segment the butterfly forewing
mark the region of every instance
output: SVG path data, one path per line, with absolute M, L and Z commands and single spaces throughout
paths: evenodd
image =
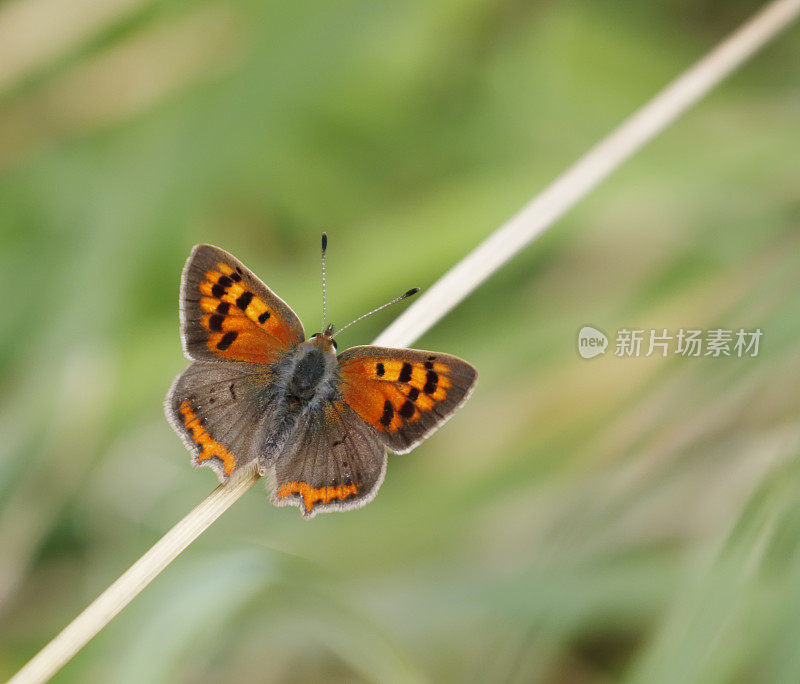
M 374 428 L 383 444 L 396 453 L 403 453 L 411 449 L 441 426 L 468 397 L 476 381 L 477 373 L 470 364 L 452 355 L 429 351 L 361 346 L 349 349 L 339 355 L 342 394 L 345 400 L 364 421 Z
M 340 400 L 328 404 L 322 413 L 309 415 L 298 431 L 296 446 L 290 456 L 277 462 L 274 471 L 273 503 L 278 506 L 295 505 L 300 507 L 305 518 L 313 517 L 316 513 L 360 507 L 373 498 L 384 477 L 386 465 L 386 450 L 372 429 L 363 422 L 347 404 Z
M 184 349 L 188 357 L 195 360 L 226 360 L 268 363 L 274 360 L 279 352 L 304 340 L 304 332 L 300 320 L 288 306 L 239 261 L 225 251 L 210 245 L 203 244 L 195 247 L 184 268 L 181 289 L 181 318 Z

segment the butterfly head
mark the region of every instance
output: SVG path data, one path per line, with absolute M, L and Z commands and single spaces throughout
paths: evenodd
M 316 333 L 310 337 L 308 341 L 321 349 L 325 352 L 329 352 L 335 354 L 337 350 L 337 345 L 333 338 L 335 328 L 334 328 L 333 324 L 329 324 L 322 333 Z

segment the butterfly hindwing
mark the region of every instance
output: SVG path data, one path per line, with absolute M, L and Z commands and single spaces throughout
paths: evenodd
M 351 348 L 339 355 L 342 394 L 345 400 L 364 421 L 374 428 L 383 444 L 396 453 L 403 453 L 410 450 L 440 427 L 468 397 L 477 379 L 477 371 L 468 363 L 452 355 L 418 350 L 360 346 Z
M 278 460 L 275 466 L 272 501 L 277 506 L 298 505 L 304 517 L 309 518 L 320 512 L 335 510 L 345 510 L 362 506 L 372 499 L 383 480 L 386 467 L 386 450 L 372 429 L 363 422 L 354 411 L 341 400 L 329 402 L 319 413 L 309 414 L 303 424 L 298 427 L 296 447 L 291 454 Z
M 181 284 L 181 322 L 184 350 L 190 359 L 202 361 L 229 360 L 262 363 L 270 363 L 283 350 L 304 340 L 304 332 L 300 320 L 289 307 L 238 260 L 220 248 L 205 244 L 194 247 L 184 269 Z
M 175 380 L 165 400 L 165 410 L 168 420 L 192 453 L 195 467 L 209 466 L 213 468 L 221 481 L 225 481 L 233 472 L 254 462 L 258 458 L 271 413 L 264 390 L 272 381 L 270 369 L 256 364 L 236 362 L 221 363 L 206 362 L 193 362 Z

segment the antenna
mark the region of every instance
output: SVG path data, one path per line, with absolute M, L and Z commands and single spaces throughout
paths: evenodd
M 409 290 L 400 296 L 360 316 L 338 330 L 330 337 L 334 337 L 355 323 L 387 307 L 414 295 L 419 292 L 420 288 L 417 287 Z
M 327 234 L 323 231 L 321 241 L 321 253 L 322 275 L 322 324 L 321 329 L 324 330 L 326 322 L 326 260 L 327 238 Z

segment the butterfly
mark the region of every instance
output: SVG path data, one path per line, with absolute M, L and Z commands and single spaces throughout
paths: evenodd
M 478 377 L 475 368 L 461 358 L 438 352 L 357 345 L 338 354 L 332 325 L 324 326 L 325 238 L 323 234 L 323 330 L 306 340 L 302 323 L 294 311 L 236 258 L 219 248 L 205 243 L 194 247 L 183 270 L 180 291 L 180 317 L 183 351 L 192 362 L 174 381 L 165 399 L 165 414 L 190 451 L 194 467 L 210 466 L 222 482 L 245 468 L 256 468 L 261 476 L 270 475 L 273 505 L 297 505 L 306 519 L 318 513 L 359 508 L 373 499 L 385 476 L 388 452 L 407 453 L 439 428 L 468 399 Z M 415 288 L 375 311 L 417 292 Z

